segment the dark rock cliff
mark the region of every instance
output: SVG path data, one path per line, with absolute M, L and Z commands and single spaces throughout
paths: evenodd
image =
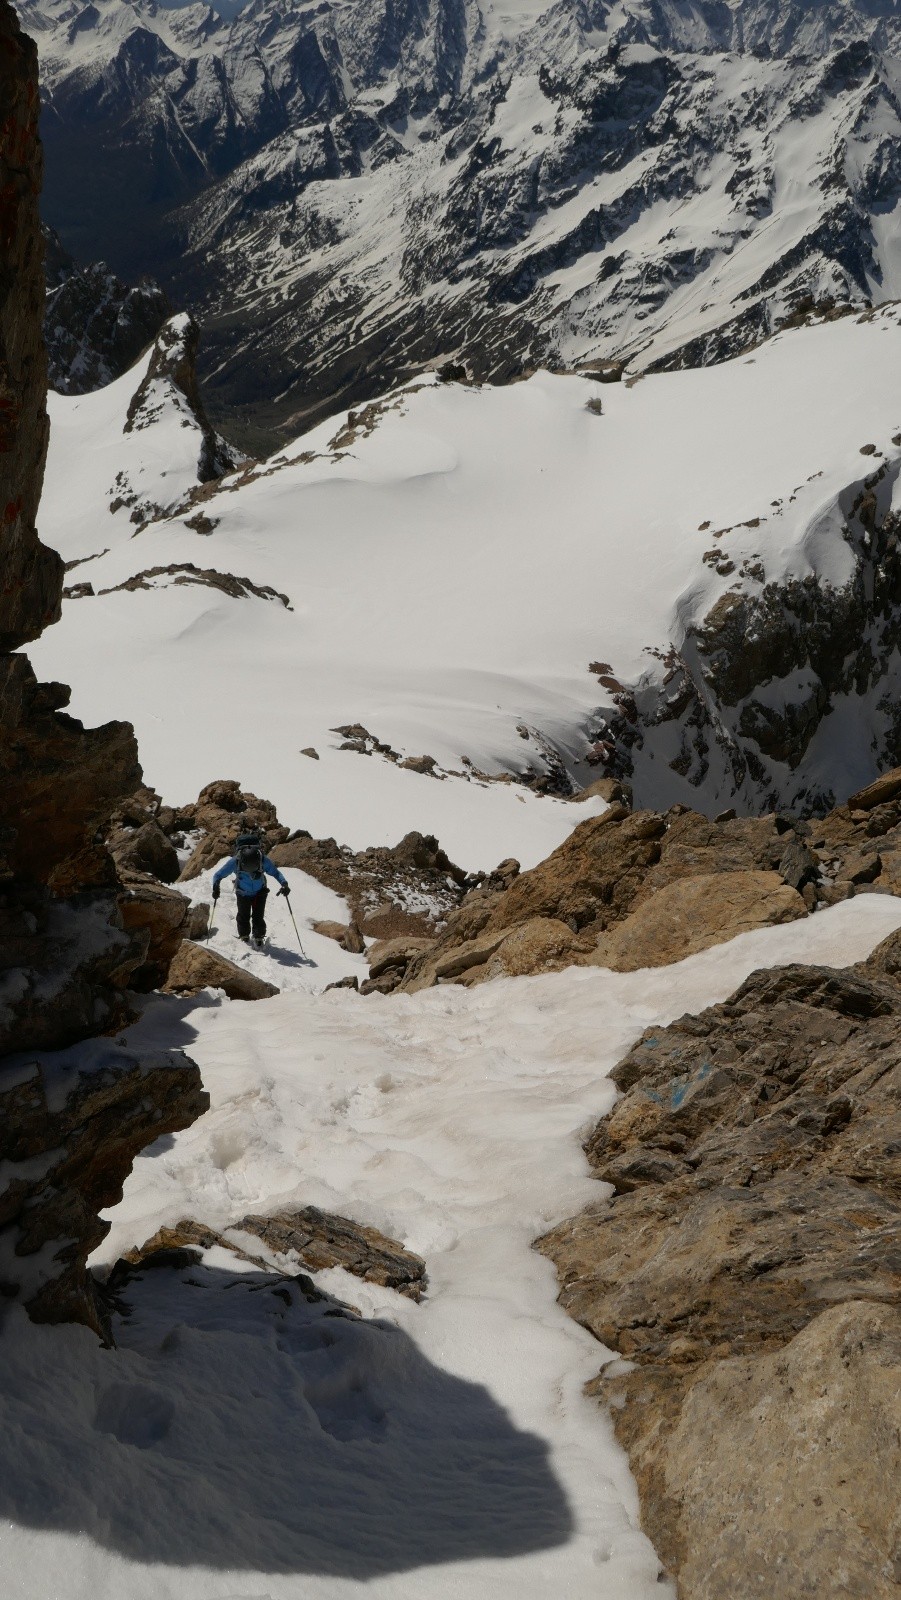
M 133 916 L 124 924 L 115 864 L 102 842 L 104 825 L 118 802 L 135 791 L 142 775 L 133 730 L 121 722 L 90 730 L 62 711 L 70 695 L 64 684 L 39 684 L 25 655 L 12 653 L 59 616 L 63 563 L 39 541 L 35 525 L 47 440 L 43 251 L 38 209 L 42 157 L 37 136 L 37 59 L 6 0 L 0 0 L 0 97 L 8 111 L 0 128 L 0 565 L 0 930 L 0 1296 L 21 1299 L 36 1319 L 82 1321 L 102 1334 L 108 1330 L 104 1306 L 84 1263 L 107 1229 L 97 1212 L 117 1199 L 136 1153 L 159 1134 L 188 1125 L 207 1105 L 197 1068 L 178 1051 L 144 1059 L 113 1036 L 133 1014 L 126 986 L 145 960 L 152 935 Z
M 41 545 L 34 528 L 48 438 L 46 407 L 46 360 L 42 337 L 43 298 L 42 243 L 37 212 L 43 165 L 37 131 L 39 109 L 36 47 L 21 32 L 11 6 L 0 7 L 0 102 L 5 107 L 0 142 L 0 530 L 3 552 L 3 576 L 0 591 L 0 650 L 9 651 L 33 638 L 59 616 L 63 566 L 57 554 Z

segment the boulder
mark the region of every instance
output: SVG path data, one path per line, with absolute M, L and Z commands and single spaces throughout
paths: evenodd
M 123 876 L 123 892 L 118 901 L 123 927 L 128 931 L 146 930 L 149 935 L 149 943 L 141 966 L 132 973 L 129 982 L 131 988 L 145 992 L 162 986 L 166 981 L 171 964 L 184 938 L 188 935 L 191 907 L 185 896 L 165 886 L 146 874 L 128 873 Z
M 188 1126 L 209 1107 L 197 1066 L 178 1051 L 141 1055 L 114 1038 L 84 1041 L 68 1051 L 30 1052 L 0 1063 L 0 1227 L 2 1234 L 0 1295 L 20 1298 L 36 1321 L 81 1321 L 109 1340 L 109 1308 L 86 1266 L 86 1259 L 110 1229 L 98 1212 L 118 1202 L 135 1155 L 159 1136 Z
M 181 868 L 176 848 L 156 821 L 149 820 L 133 830 L 121 829 L 110 838 L 108 846 L 120 870 L 129 870 L 150 874 L 165 884 L 174 883 L 179 877 Z
M 413 957 L 434 948 L 434 940 L 420 937 L 401 937 L 379 941 L 370 948 L 368 959 L 369 963 L 370 978 L 377 979 L 392 969 L 403 970 Z
M 190 907 L 187 925 L 184 932 L 185 937 L 194 941 L 201 940 L 207 936 L 209 930 L 211 917 L 211 904 L 207 902 L 198 902 Z
M 576 960 L 591 947 L 579 938 L 565 923 L 553 918 L 532 918 L 508 934 L 486 964 L 485 977 L 530 975 L 555 970 Z
M 808 914 L 803 898 L 774 872 L 736 871 L 676 879 L 645 900 L 623 921 L 601 937 L 588 963 L 623 972 L 671 964 L 750 930 L 796 920 Z
M 258 1239 L 277 1256 L 295 1256 L 308 1270 L 317 1271 L 337 1266 L 365 1280 L 387 1287 L 418 1301 L 427 1285 L 425 1262 L 396 1241 L 369 1227 L 342 1216 L 325 1212 L 312 1205 L 297 1211 L 265 1216 L 245 1216 L 231 1231 Z
M 318 934 L 336 941 L 346 952 L 358 954 L 365 952 L 365 940 L 354 919 L 348 924 L 326 920 L 313 922 L 313 930 Z
M 279 993 L 278 988 L 243 969 L 206 945 L 202 946 L 185 939 L 181 944 L 169 971 L 166 992 L 185 994 L 196 993 L 206 988 L 221 988 L 231 1000 L 255 1000 L 269 998 Z
M 880 806 L 896 801 L 901 797 L 901 767 L 897 767 L 882 775 L 871 784 L 851 796 L 848 802 L 848 808 L 851 812 L 860 811 L 869 812 Z
M 238 833 L 247 828 L 257 828 L 262 832 L 271 856 L 273 846 L 289 838 L 289 829 L 279 823 L 275 807 L 269 802 L 241 789 L 236 780 L 216 780 L 202 790 L 195 804 L 180 809 L 179 818 L 182 827 L 202 833 L 202 837 L 179 875 L 180 881 L 189 881 L 231 853 Z
M 644 1524 L 665 1564 L 678 1573 L 680 1598 L 696 1600 L 797 1600 L 801 1596 L 841 1596 L 843 1600 L 895 1600 L 901 1583 L 901 1530 L 897 1495 L 887 1488 L 901 1481 L 901 1318 L 895 1308 L 860 1299 L 824 1310 L 783 1348 L 757 1356 L 713 1361 L 693 1380 L 675 1375 L 669 1390 L 640 1371 L 598 1387 L 614 1407 L 618 1434 L 628 1447 L 644 1510 Z M 659 1422 L 654 1431 L 638 1423 L 639 1413 L 651 1406 Z M 676 1410 L 672 1390 L 682 1399 Z

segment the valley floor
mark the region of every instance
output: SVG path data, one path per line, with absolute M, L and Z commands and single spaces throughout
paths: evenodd
M 336 1271 L 319 1274 L 316 1285 L 363 1312 L 352 1320 L 214 1249 L 200 1267 L 143 1274 L 127 1290 L 130 1310 L 116 1319 L 117 1349 L 104 1352 L 85 1329 L 33 1327 L 18 1308 L 7 1313 L 0 1391 L 6 1424 L 0 1443 L 0 1590 L 8 1600 L 347 1600 L 364 1589 L 371 1600 L 547 1600 L 645 1600 L 672 1592 L 639 1525 L 635 1486 L 606 1416 L 581 1388 L 611 1356 L 557 1306 L 553 1267 L 530 1248 L 536 1234 L 601 1194 L 580 1148 L 580 1135 L 613 1101 L 606 1075 L 643 1029 L 725 998 L 755 967 L 799 960 L 842 966 L 863 957 L 901 923 L 901 901 L 865 894 L 802 922 L 748 934 L 673 967 L 624 975 L 593 969 L 387 998 L 291 990 L 252 1006 L 203 996 L 187 1002 L 154 997 L 132 1035 L 140 1044 L 183 1044 L 201 1066 L 212 1110 L 186 1132 L 162 1139 L 138 1159 L 100 1255 L 107 1264 L 165 1224 L 188 1216 L 222 1228 L 248 1213 L 313 1203 L 377 1226 L 426 1257 L 431 1287 L 420 1305 Z

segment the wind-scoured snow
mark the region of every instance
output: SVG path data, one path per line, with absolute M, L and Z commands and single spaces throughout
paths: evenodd
M 39 674 L 72 683 L 74 712 L 90 722 L 118 716 L 134 720 L 149 781 L 175 803 L 189 801 L 212 777 L 229 776 L 275 801 L 284 821 L 355 846 L 393 842 L 410 827 L 434 832 L 462 866 L 488 868 L 512 852 L 528 865 L 555 847 L 587 809 L 464 774 L 541 771 L 548 744 L 580 785 L 591 781 L 593 745 L 618 696 L 608 685 L 663 685 L 666 651 L 678 648 L 721 596 L 811 577 L 838 590 L 854 570 L 845 519 L 866 478 L 885 467 L 885 495 L 898 497 L 901 318 L 890 309 L 787 333 L 733 363 L 609 386 L 545 373 L 500 389 L 419 380 L 363 412 L 321 426 L 256 470 L 226 479 L 199 507 L 213 531 L 188 527 L 198 508 L 135 532 L 126 510 L 108 511 L 129 386 L 125 379 L 93 397 L 51 397 L 51 446 L 40 533 L 70 561 L 97 555 L 74 572 L 98 593 L 66 603 L 63 620 L 32 647 Z M 827 716 L 807 767 L 784 777 L 797 786 L 815 779 L 843 796 L 876 773 L 881 712 L 876 692 L 859 700 L 856 741 L 832 737 Z M 693 789 L 670 770 L 665 746 L 650 739 L 641 779 L 654 802 L 729 803 L 729 791 Z M 403 756 L 432 755 L 442 779 L 343 749 L 338 727 L 359 723 Z M 174 411 L 122 447 L 146 452 L 148 483 L 182 434 Z M 189 564 L 278 590 L 291 604 L 185 580 Z M 763 691 L 772 701 L 801 692 L 796 674 Z M 170 567 L 136 590 L 117 589 L 137 574 Z
M 180 1039 L 199 1063 L 213 1104 L 202 1120 L 140 1156 L 97 1261 L 103 1263 L 185 1215 L 226 1229 L 248 1214 L 314 1203 L 378 1226 L 425 1256 L 431 1282 L 420 1305 L 332 1269 L 316 1282 L 361 1310 L 363 1321 L 344 1321 L 216 1248 L 197 1269 L 152 1272 L 125 1290 L 130 1315 L 115 1318 L 116 1350 L 102 1350 L 85 1329 L 32 1327 L 18 1308 L 6 1312 L 0 1373 L 0 1554 L 4 1594 L 19 1600 L 120 1600 L 422 1600 L 549 1600 L 648 1600 L 673 1593 L 639 1527 L 636 1491 L 606 1415 L 581 1389 L 612 1356 L 557 1306 L 554 1268 L 530 1248 L 535 1235 L 606 1191 L 589 1176 L 579 1137 L 614 1099 L 605 1074 L 644 1029 L 724 998 L 757 966 L 804 960 L 839 965 L 862 958 L 901 923 L 901 903 L 866 894 L 795 925 L 751 933 L 671 968 L 621 975 L 592 969 L 386 999 L 292 994 L 249 1005 L 202 996 L 189 1002 L 152 1000 L 129 1038 L 147 1050 Z

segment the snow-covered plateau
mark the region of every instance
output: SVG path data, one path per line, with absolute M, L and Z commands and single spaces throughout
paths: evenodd
M 73 710 L 89 722 L 119 717 L 135 722 L 148 780 L 173 803 L 189 802 L 212 777 L 231 777 L 275 802 L 284 821 L 354 847 L 393 843 L 412 827 L 434 834 L 465 869 L 489 869 L 509 854 L 533 865 L 602 801 L 566 798 L 606 773 L 631 778 L 637 803 L 700 809 L 827 806 L 898 762 L 901 416 L 901 311 L 895 306 L 785 332 L 731 362 L 610 385 L 544 372 L 505 387 L 447 383 L 427 374 L 373 404 L 317 427 L 265 462 L 200 485 L 205 433 L 173 379 L 184 319 L 164 331 L 169 366 L 155 353 L 98 394 L 51 397 L 51 445 L 39 526 L 70 566 L 63 618 L 32 649 L 39 675 L 73 684 Z
M 711 362 L 750 346 L 803 303 L 879 303 L 901 293 L 898 234 L 901 26 L 893 0 L 614 0 L 403 0 L 254 0 L 227 18 L 201 2 L 173 10 L 147 0 L 19 0 L 20 16 L 39 44 L 43 82 L 47 217 L 82 262 L 102 254 L 121 275 L 155 274 L 174 301 L 201 316 L 209 339 L 203 372 L 219 413 L 237 409 L 258 438 L 277 425 L 285 436 L 343 405 L 373 398 L 431 362 L 464 361 L 477 378 L 614 360 L 634 371 Z

